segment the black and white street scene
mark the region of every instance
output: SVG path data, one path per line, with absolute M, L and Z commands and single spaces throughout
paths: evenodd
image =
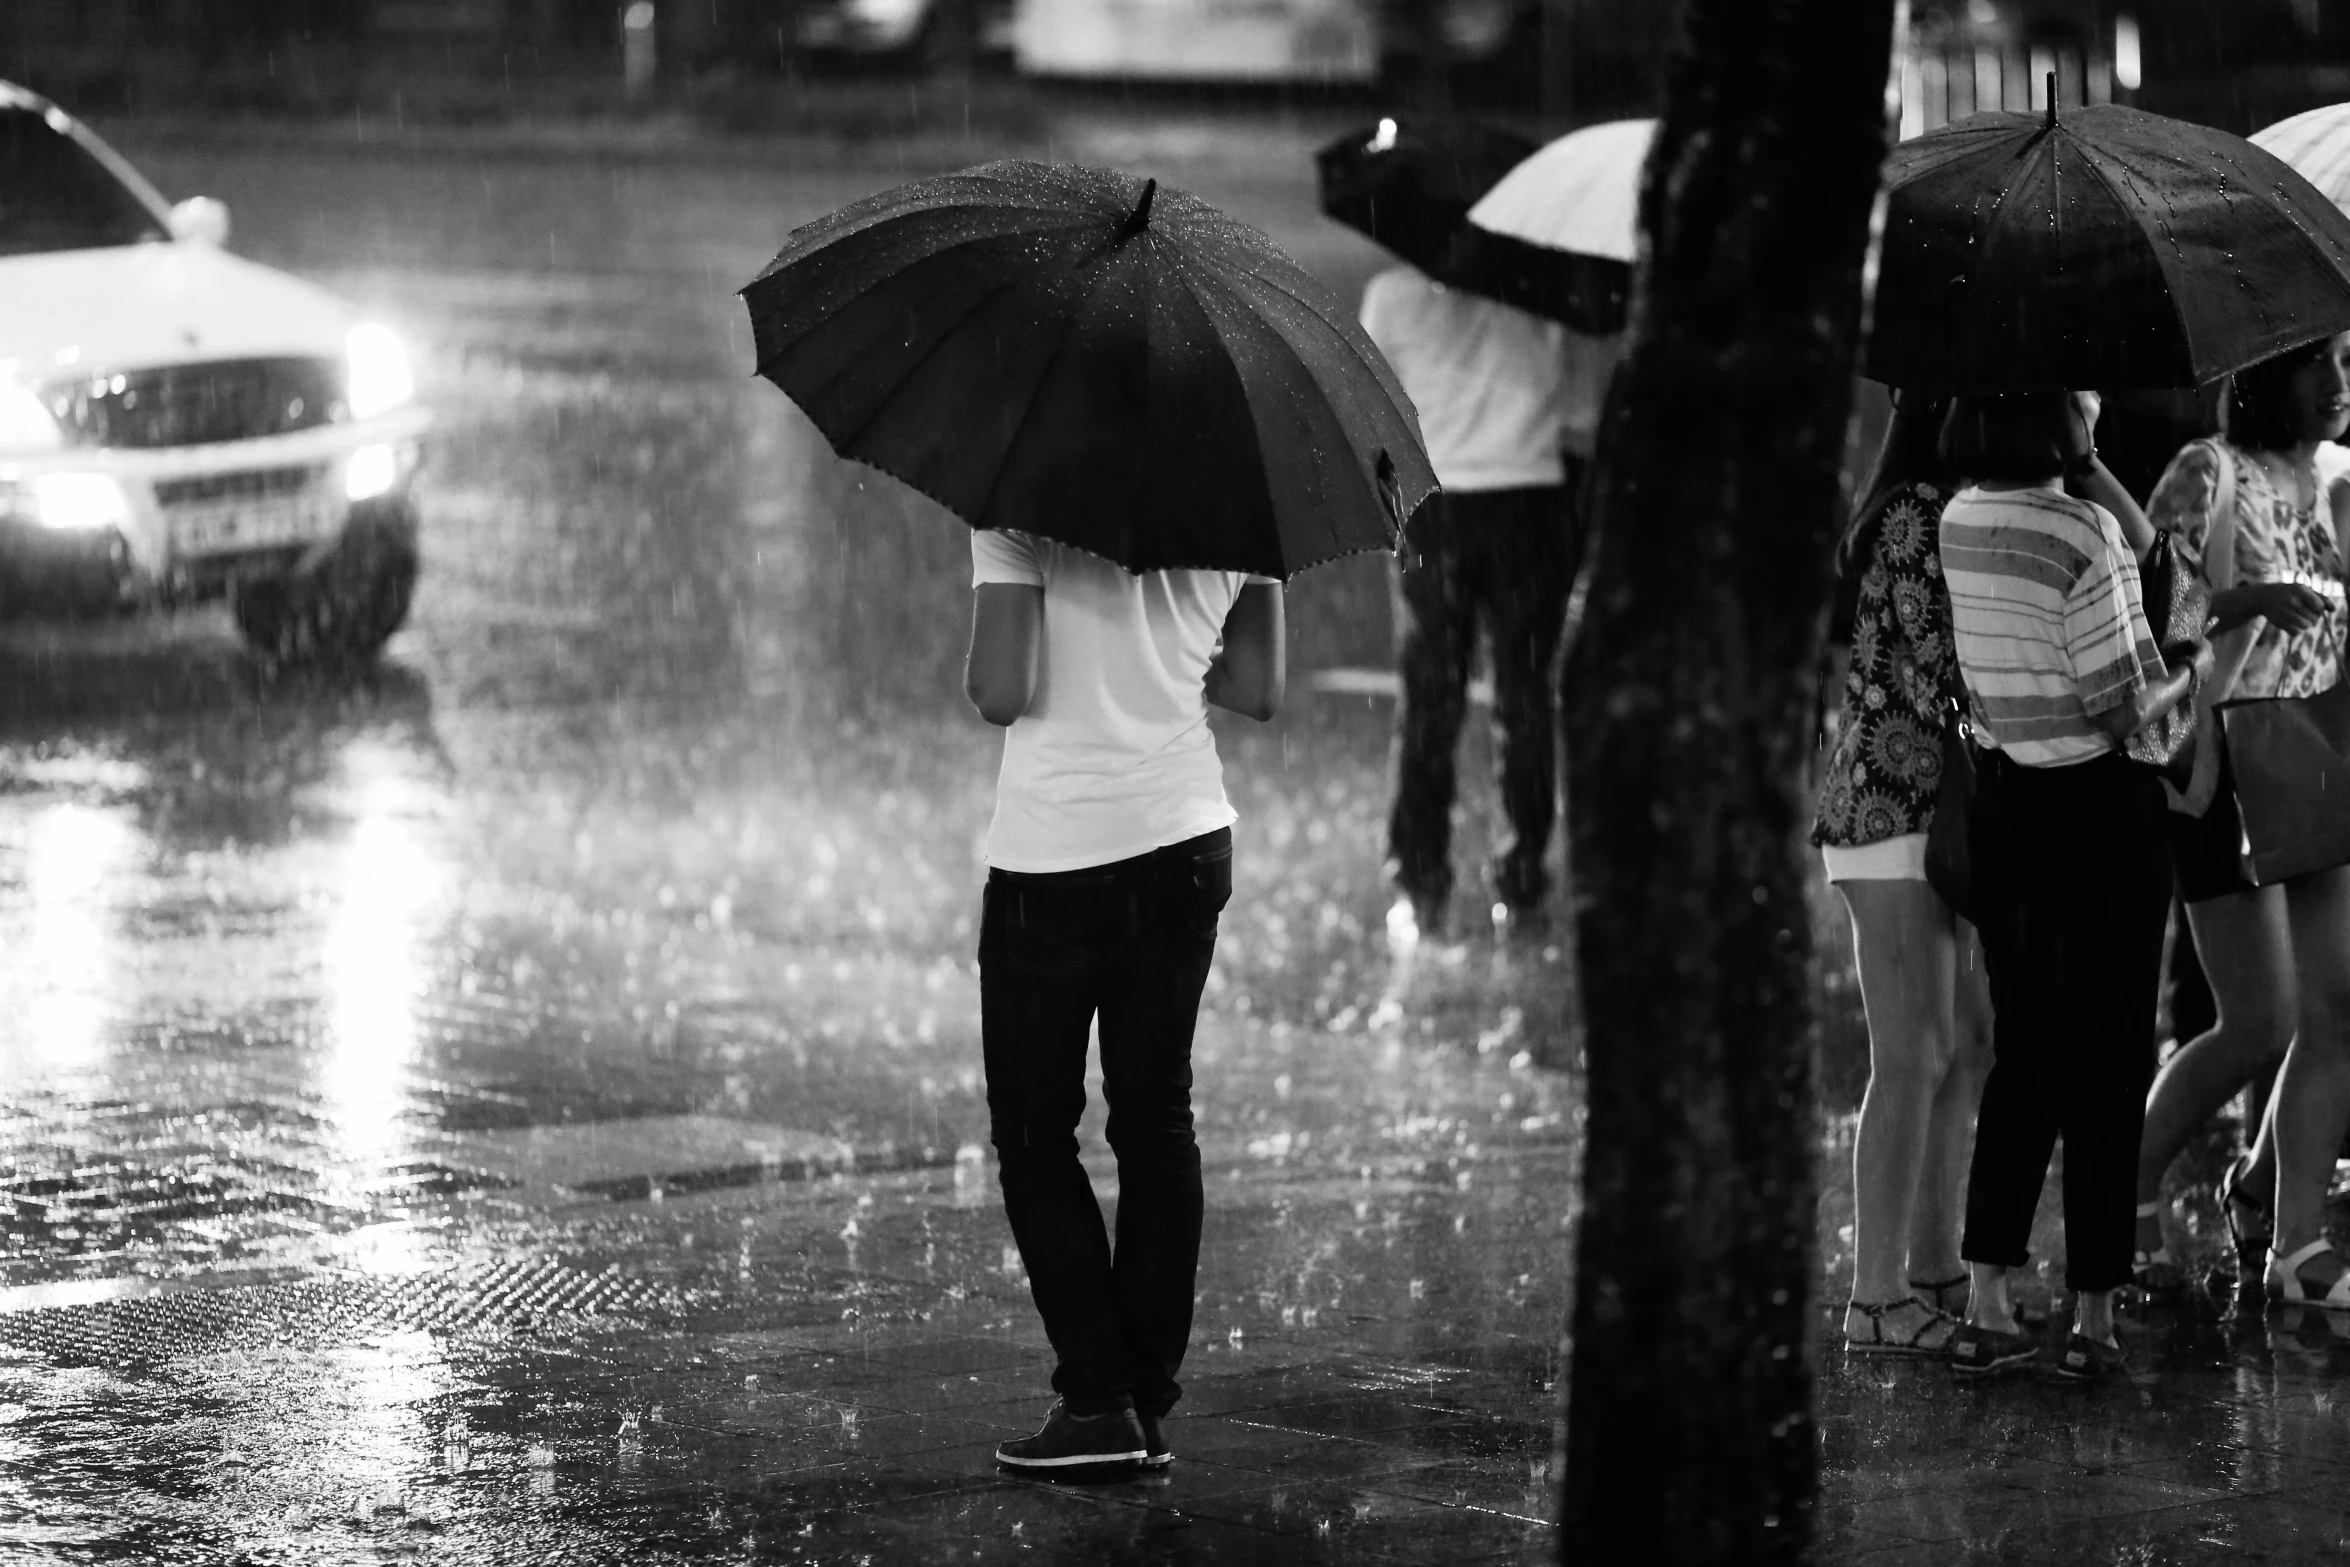
M 1102 1563 L 2225 1564 L 2350 1558 L 2350 7 L 2327 0 L 9 0 L 0 7 L 0 1561 L 38 1564 Z

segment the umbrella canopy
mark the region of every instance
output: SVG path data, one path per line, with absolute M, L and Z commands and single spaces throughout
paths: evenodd
M 2076 388 L 2187 388 L 2350 326 L 2350 220 L 2274 155 L 2227 133 L 2118 106 L 2092 106 L 2064 116 L 1982 113 L 1900 144 L 1887 160 L 1888 205 L 1867 362 L 1869 376 L 1892 384 L 1979 393 Z
M 1333 219 L 1359 231 L 1423 271 L 1447 281 L 1453 247 L 1472 204 L 1537 147 L 1532 139 L 1508 130 L 1470 121 L 1387 118 L 1337 137 L 1316 153 L 1321 210 Z
M 795 231 L 777 256 L 745 290 L 761 373 L 787 391 L 840 453 L 894 475 L 978 527 L 1036 532 L 1140 571 L 1180 567 L 1243 570 L 1279 577 L 1350 552 L 1393 547 L 1407 518 L 1436 487 L 1410 400 L 1349 309 L 1258 233 L 1192 196 L 1125 175 L 1071 165 L 999 162 L 886 190 Z
M 2249 138 L 2252 143 L 2275 155 L 2304 177 L 2338 208 L 2350 213 L 2350 104 L 2337 104 L 2304 112 L 2257 131 Z
M 1548 143 L 1510 171 L 1472 207 L 1457 266 L 1485 292 L 1588 333 L 1607 334 L 1622 328 L 1637 245 L 1637 213 L 1640 182 L 1657 123 L 1651 118 L 1591 125 Z
M 1503 177 L 1470 211 L 1470 221 L 1486 231 L 1550 250 L 1628 263 L 1636 259 L 1640 180 L 1658 123 L 1653 119 L 1632 119 L 1591 125 L 1550 142 Z

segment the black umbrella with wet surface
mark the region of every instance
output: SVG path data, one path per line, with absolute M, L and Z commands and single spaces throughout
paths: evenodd
M 1887 164 L 1888 204 L 1867 373 L 1886 383 L 1964 392 L 2195 386 L 2350 325 L 2350 219 L 2279 158 L 2229 133 L 2120 106 L 2093 106 L 2061 114 L 1982 113 L 1896 146 Z
M 1347 307 L 1257 232 L 1192 196 L 1122 174 L 1071 165 L 999 162 L 886 190 L 793 232 L 780 254 L 745 290 L 761 373 L 785 390 L 843 455 L 886 471 L 945 505 L 974 527 L 1030 531 L 1104 556 L 1134 571 L 1179 567 L 1245 570 L 1280 577 L 1347 553 L 1393 547 L 1403 523 L 1435 486 L 1410 401 Z

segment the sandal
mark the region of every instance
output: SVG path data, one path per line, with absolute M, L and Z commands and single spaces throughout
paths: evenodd
M 1918 1297 L 1945 1314 L 1955 1318 L 1962 1316 L 1971 1298 L 1971 1274 L 1962 1273 L 1950 1279 L 1934 1281 L 1912 1278 L 1907 1281 Z
M 1961 1326 L 1949 1341 L 1947 1353 L 1953 1372 L 1962 1375 L 1985 1375 L 2025 1364 L 2035 1358 L 2036 1348 L 2021 1333 L 2000 1331 L 1967 1324 Z
M 2222 1173 L 2215 1189 L 2215 1198 L 2237 1257 L 2239 1279 L 2249 1280 L 2259 1275 L 2273 1238 L 2273 1224 L 2268 1205 L 2244 1187 L 2244 1178 L 2253 1160 L 2249 1150 L 2234 1158 Z
M 1938 1358 L 1944 1353 L 1960 1324 L 1930 1303 L 1913 1296 L 1876 1304 L 1849 1301 L 1844 1342 L 1847 1355 L 1892 1356 L 1919 1358 Z M 1924 1313 L 1924 1320 L 1906 1336 L 1889 1333 L 1884 1318 L 1890 1313 L 1913 1307 Z M 1869 1338 L 1854 1337 L 1851 1327 L 1851 1313 L 1860 1313 L 1869 1324 Z
M 2149 1219 L 2156 1221 L 2157 1240 L 2152 1247 L 2134 1243 L 2132 1277 L 2136 1289 L 2149 1300 L 2174 1298 L 2184 1293 L 2188 1284 L 2188 1275 L 2171 1255 L 2166 1239 L 2160 1232 L 2159 1220 L 2165 1204 L 2158 1199 L 2137 1204 L 2136 1217 L 2141 1230 Z
M 2346 1268 L 2322 1293 L 2315 1293 L 2299 1271 L 2305 1264 L 2321 1255 L 2335 1255 L 2331 1241 L 2322 1237 L 2281 1258 L 2271 1252 L 2267 1270 L 2267 1285 L 2270 1296 L 2286 1305 L 2317 1307 L 2329 1311 L 2350 1311 L 2350 1268 Z
M 2088 1338 L 2076 1332 L 2071 1335 L 2054 1368 L 2057 1375 L 2068 1380 L 2087 1383 L 2105 1381 L 2116 1377 L 2123 1371 L 2124 1357 L 2118 1345 Z

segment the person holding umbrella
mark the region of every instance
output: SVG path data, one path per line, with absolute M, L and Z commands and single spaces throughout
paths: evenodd
M 2131 1181 L 2152 1057 L 2153 1010 L 2171 873 L 2161 775 L 2124 755 L 2122 741 L 2191 696 L 2212 665 L 2208 642 L 2170 669 L 2144 616 L 2135 551 L 2108 508 L 2064 493 L 2065 474 L 2091 471 L 2094 400 L 2047 392 L 1958 400 L 1944 449 L 1951 466 L 1974 479 L 1943 512 L 1940 545 L 1962 675 L 1981 758 L 1969 840 L 1977 908 L 1995 1005 L 1995 1053 L 1978 1120 L 1962 1250 L 1973 1275 L 1968 1317 L 1948 1349 L 1958 1371 L 1987 1373 L 2034 1357 L 2015 1320 L 2007 1278 L 2028 1260 L 2029 1231 L 2057 1137 L 2065 1143 L 2066 1280 L 2076 1297 L 2075 1327 L 2056 1369 L 2089 1380 L 2119 1368 L 2112 1296 L 2131 1280 Z
M 1838 553 L 1840 587 L 1830 637 L 1852 650 L 1833 742 L 1823 768 L 1812 836 L 1852 921 L 1855 962 L 1869 1025 L 1870 1074 L 1855 1127 L 1853 1283 L 1843 1327 L 1845 1349 L 1855 1355 L 1938 1355 L 1947 1347 L 1967 1295 L 1968 1273 L 1959 1256 L 1959 1220 L 1968 1140 L 1988 1058 L 1990 1003 L 1975 933 L 1926 882 L 1925 847 L 1942 781 L 1942 730 L 1959 677 L 1939 553 L 1939 518 L 1954 490 L 1938 448 L 1951 399 L 1926 392 L 1898 393 L 1877 466 Z
M 2290 1301 L 2350 1310 L 2350 1283 L 2322 1233 L 2319 1208 L 2350 1111 L 2350 1051 L 2350 869 L 2338 868 L 2258 887 L 2243 874 L 2241 817 L 2223 765 L 2217 792 L 2199 817 L 2173 816 L 2179 881 L 2198 952 L 2213 988 L 2219 1021 L 2169 1059 L 2149 1094 L 2138 1174 L 2138 1280 L 2151 1294 L 2176 1293 L 2186 1284 L 2160 1229 L 2162 1176 L 2194 1131 L 2265 1064 L 2286 1060 L 2253 1141 L 2224 1170 L 2216 1195 L 2245 1282 L 2265 1271 L 2270 1292 Z M 2236 375 L 2229 391 L 2225 436 L 2181 449 L 2149 500 L 2153 520 L 2172 534 L 2181 565 L 2204 576 L 2227 655 L 2210 699 L 2310 696 L 2337 684 L 2350 627 L 2336 514 L 2345 498 L 2327 484 L 2320 449 L 2350 429 L 2350 333 L 2321 338 Z
M 1479 624 L 1492 652 L 1494 722 L 1506 831 L 1491 863 L 1494 926 L 1507 936 L 1547 930 L 1545 857 L 1556 810 L 1556 694 L 1552 673 L 1575 567 L 1572 488 L 1587 459 L 1619 346 L 1431 278 L 1414 267 L 1398 266 L 1376 275 L 1365 288 L 1360 319 L 1413 398 L 1443 494 L 1411 523 L 1398 561 L 1396 642 L 1401 688 L 1397 719 L 1395 796 L 1387 828 L 1387 870 L 1418 933 L 1443 934 L 1452 882 L 1450 846 L 1456 751 Z
M 981 1051 L 1006 1213 L 1054 1354 L 1056 1402 L 1039 1430 L 995 1449 L 1004 1466 L 1067 1476 L 1171 1459 L 1161 1420 L 1180 1397 L 1205 1210 L 1191 1103 L 1193 1031 L 1233 873 L 1232 811 L 1206 707 L 1269 718 L 1284 694 L 1282 578 L 1351 551 L 1391 547 L 1435 485 L 1407 398 L 1342 304 L 1257 233 L 1193 197 L 1107 170 L 1005 161 L 884 191 L 801 229 L 745 292 L 763 373 L 787 390 L 843 454 L 897 475 L 971 524 L 974 602 L 966 691 L 984 719 L 1006 729 L 980 921 Z M 1105 1222 L 1078 1151 L 1089 1041 L 1097 1027 L 1119 1193 L 1114 1229 Z

